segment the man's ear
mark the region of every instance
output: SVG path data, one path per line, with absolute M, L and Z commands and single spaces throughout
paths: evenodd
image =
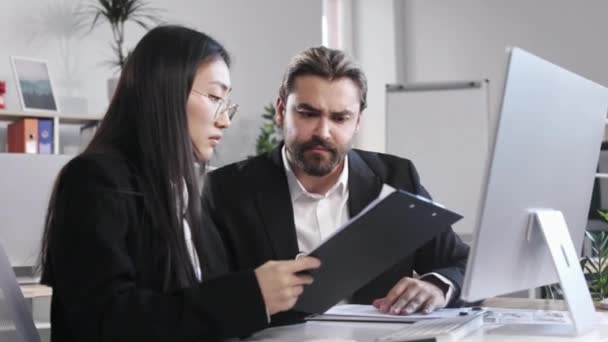
M 275 109 L 276 107 L 275 116 L 275 121 L 276 125 L 280 128 L 284 127 L 283 126 L 285 115 L 285 105 L 280 97 L 277 97 L 276 104 Z

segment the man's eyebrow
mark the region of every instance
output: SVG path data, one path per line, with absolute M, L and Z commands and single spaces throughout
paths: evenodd
M 305 103 L 302 103 L 295 106 L 297 110 L 303 110 L 315 112 L 321 112 L 321 110 L 309 104 Z
M 345 110 L 336 112 L 332 112 L 332 115 L 337 116 L 343 116 L 354 115 L 354 112 L 350 110 L 346 109 Z
M 317 108 L 312 105 L 305 103 L 300 103 L 295 106 L 296 110 L 301 110 L 313 112 L 318 113 L 322 112 L 322 110 Z M 330 116 L 331 115 L 334 116 L 350 116 L 354 115 L 354 112 L 348 109 L 343 110 L 335 112 L 331 112 Z

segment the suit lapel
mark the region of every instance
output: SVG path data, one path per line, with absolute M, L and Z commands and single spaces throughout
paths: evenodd
M 291 198 L 282 160 L 281 151 L 282 145 L 272 151 L 254 176 L 258 178 L 256 182 L 256 202 L 263 221 L 266 233 L 272 247 L 276 259 L 281 260 L 292 259 L 298 254 L 298 247 Z
M 360 157 L 356 151 L 352 150 L 348 153 L 349 161 L 349 178 L 348 180 L 349 196 L 348 202 L 349 216 L 353 217 L 357 214 L 379 195 L 382 187 L 382 182 L 374 172 L 370 168 L 366 162 Z

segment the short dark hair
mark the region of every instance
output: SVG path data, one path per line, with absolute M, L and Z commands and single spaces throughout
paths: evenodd
M 343 78 L 349 78 L 358 86 L 360 93 L 360 110 L 366 109 L 367 81 L 366 76 L 360 67 L 343 51 L 320 46 L 309 48 L 294 56 L 288 66 L 283 78 L 279 91 L 279 96 L 282 101 L 286 102 L 288 95 L 293 91 L 293 87 L 296 77 L 306 75 L 315 75 L 331 81 Z

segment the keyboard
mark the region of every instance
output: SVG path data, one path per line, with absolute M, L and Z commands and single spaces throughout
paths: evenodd
M 398 342 L 402 341 L 437 342 L 453 342 L 458 341 L 466 336 L 482 327 L 483 323 L 484 311 L 470 311 L 467 315 L 445 318 L 421 320 L 389 334 L 378 338 L 375 342 Z

